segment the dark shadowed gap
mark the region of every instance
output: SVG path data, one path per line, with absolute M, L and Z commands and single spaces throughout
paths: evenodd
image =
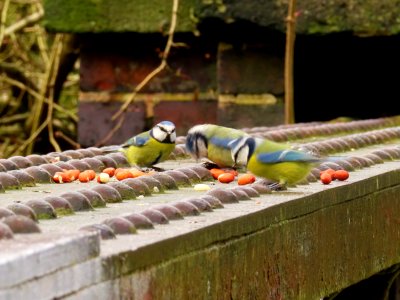
M 302 122 L 320 120 L 328 120 L 342 116 L 346 116 L 358 119 L 373 118 L 391 116 L 400 114 L 399 97 L 400 43 L 400 36 L 384 37 L 357 37 L 349 33 L 338 34 L 305 36 L 298 35 L 296 39 L 295 51 L 295 104 L 296 122 Z

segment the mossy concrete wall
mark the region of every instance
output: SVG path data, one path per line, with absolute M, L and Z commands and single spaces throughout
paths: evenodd
M 159 32 L 168 25 L 171 15 L 172 1 L 158 0 L 135 1 L 123 0 L 114 1 L 110 0 L 45 0 L 45 23 L 48 29 L 69 32 Z M 400 30 L 400 0 L 355 0 L 351 1 L 333 0 L 326 1 L 312 0 L 298 0 L 297 5 L 298 18 L 297 31 L 306 34 L 351 31 L 363 35 L 386 35 L 397 34 Z M 216 18 L 229 23 L 239 20 L 249 21 L 261 26 L 266 26 L 284 31 L 288 0 L 259 0 L 243 1 L 221 0 L 179 0 L 179 7 L 177 32 L 187 32 L 194 31 L 199 22 L 207 18 Z
M 139 1 L 123 0 L 116 1 L 112 0 L 45 0 L 45 25 L 48 29 L 63 32 L 138 32 L 146 33 L 151 32 L 160 32 L 164 29 L 167 30 L 171 16 L 172 6 L 172 1 L 154 0 Z M 179 16 L 177 31 L 190 31 L 194 30 L 194 23 L 191 16 L 194 13 L 193 8 L 195 4 L 195 0 L 180 1 Z
M 395 264 L 400 263 L 400 229 L 398 225 L 400 218 L 399 180 L 400 172 L 398 170 L 352 184 L 319 193 L 238 218 L 218 224 L 207 229 L 170 239 L 141 251 L 132 252 L 121 255 L 109 261 L 110 268 L 117 265 L 117 275 L 126 274 L 117 280 L 119 288 L 119 297 L 126 298 L 129 294 L 135 299 L 144 299 L 143 294 L 148 295 L 152 299 L 319 299 L 341 290 Z

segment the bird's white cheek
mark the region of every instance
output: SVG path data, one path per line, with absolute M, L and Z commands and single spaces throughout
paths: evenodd
M 242 166 L 246 166 L 248 162 L 248 154 L 249 152 L 247 147 L 239 151 L 236 162 L 236 164 Z
M 176 138 L 176 132 L 174 132 L 170 134 L 170 138 L 171 142 L 175 142 Z
M 152 134 L 155 139 L 159 141 L 162 141 L 165 137 L 166 134 L 157 127 L 154 127 L 152 130 Z
M 204 141 L 202 140 L 198 140 L 197 145 L 198 152 L 199 154 L 199 158 L 204 157 L 208 157 L 208 150 L 206 145 Z

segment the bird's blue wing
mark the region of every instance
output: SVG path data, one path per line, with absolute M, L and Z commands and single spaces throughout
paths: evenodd
M 237 139 L 229 138 L 224 138 L 212 137 L 210 140 L 211 143 L 216 146 L 227 149 L 232 149 L 232 145 L 231 142 Z
M 144 132 L 144 133 L 139 134 L 131 138 L 122 145 L 122 147 L 126 148 L 130 146 L 134 146 L 141 147 L 147 144 L 151 137 L 150 136 L 148 132 Z
M 304 152 L 292 150 L 281 150 L 283 151 L 279 151 L 267 153 L 261 153 L 257 155 L 258 162 L 259 161 L 263 163 L 270 163 L 293 162 L 317 162 L 321 159 L 311 154 Z

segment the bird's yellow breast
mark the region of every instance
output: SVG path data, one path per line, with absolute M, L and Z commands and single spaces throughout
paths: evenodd
M 211 144 L 209 144 L 208 151 L 208 159 L 215 163 L 220 167 L 232 167 L 234 164 L 234 162 L 231 155 L 231 150 L 220 147 L 217 147 Z
M 168 159 L 168 158 L 175 147 L 175 144 L 161 143 L 156 140 L 151 138 L 145 145 L 140 147 L 136 146 L 131 146 L 124 150 L 126 156 L 128 161 L 132 165 L 136 165 L 142 167 L 150 167 L 153 165 Z
M 263 163 L 258 162 L 256 157 L 254 154 L 250 159 L 248 163 L 247 169 L 255 175 L 276 181 L 282 184 L 287 184 L 291 185 L 304 179 L 309 173 L 313 165 L 309 163 L 299 162 L 289 162 L 273 163 L 269 164 Z

